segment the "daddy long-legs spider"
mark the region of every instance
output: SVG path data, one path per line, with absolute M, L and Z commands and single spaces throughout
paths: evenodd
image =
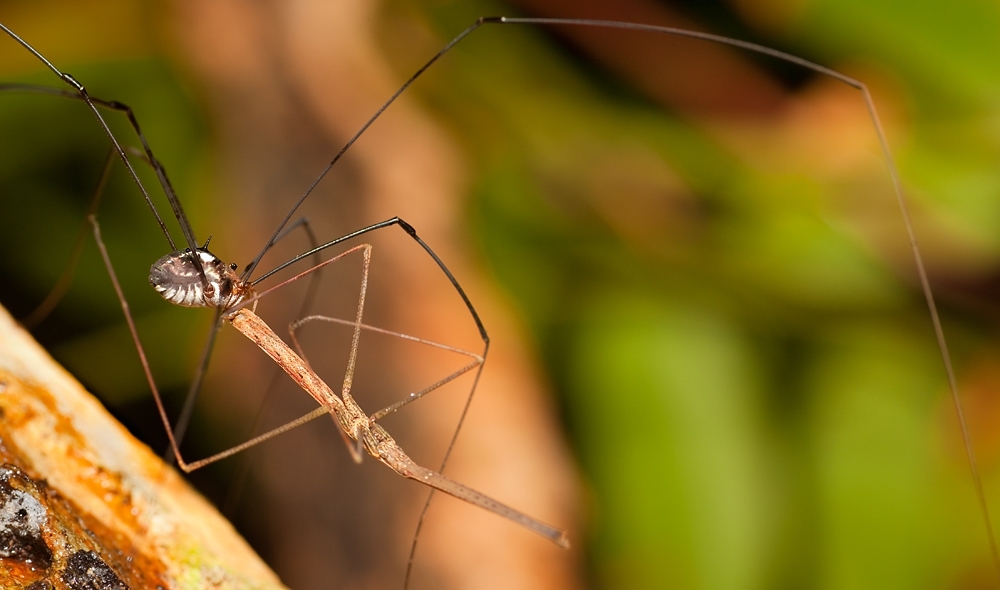
M 465 142 L 487 173 L 476 186 L 474 213 L 489 260 L 523 306 L 566 394 L 566 415 L 578 442 L 599 509 L 595 570 L 606 580 L 706 580 L 729 586 L 769 576 L 793 585 L 851 575 L 887 584 L 975 575 L 983 552 L 981 526 L 974 516 L 952 517 L 971 501 L 962 471 L 951 495 L 952 455 L 937 433 L 948 425 L 937 402 L 941 377 L 920 336 L 927 336 L 918 306 L 895 275 L 910 276 L 900 254 L 906 247 L 888 200 L 881 163 L 865 164 L 872 135 L 856 97 L 814 79 L 792 81 L 785 90 L 798 106 L 743 120 L 674 107 L 682 116 L 659 119 L 633 97 L 616 95 L 608 112 L 591 103 L 586 84 L 546 60 L 547 50 L 524 31 L 494 31 L 443 67 L 449 93 L 438 90 L 432 73 L 424 97 L 474 135 Z M 917 161 L 903 177 L 939 185 L 972 216 L 960 235 L 946 225 L 962 215 L 926 195 L 916 209 L 930 240 L 958 251 L 962 269 L 940 254 L 932 269 L 949 272 L 952 304 L 976 311 L 989 266 L 988 211 L 981 182 L 968 191 L 970 163 L 940 172 L 951 159 L 926 140 L 905 153 Z M 295 35 L 281 36 L 300 59 L 332 57 L 309 51 L 336 36 L 331 31 L 364 31 L 358 22 L 330 15 L 280 12 Z M 240 55 L 215 39 L 195 53 L 221 85 L 270 79 L 234 68 Z M 297 96 L 315 110 L 333 97 L 334 68 L 313 63 L 296 71 L 278 68 L 304 85 Z M 887 80 L 876 99 L 889 105 L 890 134 L 910 128 L 946 141 L 942 129 L 910 121 L 900 81 Z M 243 13 L 241 19 L 214 4 L 218 14 L 199 13 L 184 30 L 193 35 L 197 23 L 227 23 L 204 32 L 273 30 Z M 387 11 L 381 32 L 392 43 L 402 29 L 421 44 L 426 26 L 406 24 Z M 968 351 L 980 350 L 989 329 L 951 317 Z M 866 19 L 889 30 L 919 30 L 925 39 L 940 39 L 912 18 L 894 14 L 894 22 Z M 710 95 L 754 95 L 782 87 L 759 81 Z M 991 382 L 989 357 L 980 355 L 968 377 L 984 387 Z M 963 550 L 938 546 L 944 519 Z M 605 414 L 598 393 L 613 393 L 622 414 Z M 801 50 L 853 55 L 803 43 Z M 491 107 L 486 118 L 469 107 L 478 101 Z M 364 47 L 365 38 L 347 37 L 345 48 Z M 952 86 L 951 102 L 958 103 L 965 86 Z M 877 68 L 866 68 L 873 84 L 884 79 Z M 224 112 L 235 113 L 240 103 L 229 98 Z M 825 5 L 812 14 L 843 14 Z M 504 37 L 533 44 L 504 46 Z M 875 264 L 869 252 L 880 253 L 888 262 Z M 989 153 L 989 140 L 980 140 L 979 153 Z M 492 81 L 508 93 L 490 92 Z M 371 156 L 395 162 L 392 153 Z M 712 79 L 728 79 L 713 67 Z M 239 162 L 261 162 L 244 154 Z

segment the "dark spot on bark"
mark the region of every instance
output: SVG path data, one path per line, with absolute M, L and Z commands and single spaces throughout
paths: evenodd
M 129 590 L 129 588 L 95 552 L 82 550 L 73 554 L 69 559 L 66 567 L 61 574 L 62 581 L 73 590 Z
M 14 559 L 26 562 L 39 569 L 46 569 L 51 565 L 52 553 L 42 538 L 42 520 L 47 519 L 45 508 L 30 492 L 16 489 L 12 485 L 11 479 L 21 477 L 21 473 L 15 466 L 3 465 L 0 469 L 0 558 Z

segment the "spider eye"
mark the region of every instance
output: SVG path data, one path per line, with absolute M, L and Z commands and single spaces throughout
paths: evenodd
M 235 271 L 238 267 L 238 265 L 234 262 L 235 263 L 231 263 L 230 266 L 231 270 Z

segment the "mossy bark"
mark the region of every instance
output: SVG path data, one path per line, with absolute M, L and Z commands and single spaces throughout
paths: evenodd
M 194 589 L 260 589 L 283 588 L 277 577 L 257 556 L 221 515 L 176 473 L 118 423 L 0 307 L 0 588 L 105 589 L 133 588 Z

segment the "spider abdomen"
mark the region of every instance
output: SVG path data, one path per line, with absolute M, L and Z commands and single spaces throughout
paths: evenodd
M 242 283 L 234 271 L 216 256 L 205 249 L 198 249 L 196 253 L 204 274 L 204 281 L 190 250 L 176 251 L 161 257 L 150 267 L 149 282 L 164 299 L 180 306 L 190 307 L 231 308 L 247 297 L 252 290 L 249 286 Z

